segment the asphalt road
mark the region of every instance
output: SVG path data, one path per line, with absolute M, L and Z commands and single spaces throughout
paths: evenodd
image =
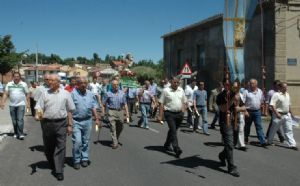
M 266 149 L 254 145 L 258 141 L 255 136 L 249 139 L 255 143 L 251 143 L 247 152 L 235 150 L 234 155 L 235 162 L 240 172 L 241 177 L 237 178 L 226 173 L 226 168 L 219 167 L 218 154 L 223 148 L 220 142 L 221 137 L 218 130 L 210 130 L 211 136 L 206 136 L 200 133 L 192 133 L 189 128 L 182 127 L 178 133 L 179 143 L 183 151 L 182 158 L 178 159 L 172 154 L 167 154 L 162 150 L 168 128 L 166 124 L 162 126 L 159 123 L 150 122 L 150 130 L 141 129 L 134 126 L 137 122 L 136 117 L 131 125 L 125 125 L 120 141 L 123 145 L 119 148 L 115 150 L 111 149 L 110 144 L 111 140 L 108 128 L 103 127 L 101 130 L 99 143 L 95 144 L 93 142 L 97 139 L 97 135 L 94 130 L 91 141 L 91 151 L 90 156 L 91 164 L 89 167 L 78 170 L 73 169 L 72 164 L 72 150 L 71 137 L 68 137 L 65 170 L 65 181 L 59 182 L 51 175 L 51 171 L 48 167 L 43 151 L 40 123 L 33 120 L 32 117 L 26 116 L 25 124 L 28 135 L 24 141 L 20 141 L 9 137 L 1 144 L 0 157 L 0 186 L 19 185 L 29 186 L 34 185 L 72 185 L 76 186 L 89 185 L 119 186 L 120 185 L 133 186 L 150 185 L 181 186 L 204 185 L 241 185 L 245 186 L 249 185 L 300 185 L 300 163 L 299 159 L 300 155 L 300 151 L 296 151 L 285 148 L 283 144 L 277 144 L 280 146 L 271 146 Z M 297 141 L 300 142 L 300 129 L 295 129 L 294 133 Z M 256 131 L 252 129 L 253 135 Z

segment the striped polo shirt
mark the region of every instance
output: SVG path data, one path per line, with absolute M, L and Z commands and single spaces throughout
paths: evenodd
M 17 84 L 13 81 L 12 81 L 8 83 L 5 88 L 5 91 L 8 92 L 9 98 L 9 106 L 22 106 L 26 105 L 26 96 L 29 92 L 29 90 L 27 85 L 25 82 L 21 81 L 18 83 Z

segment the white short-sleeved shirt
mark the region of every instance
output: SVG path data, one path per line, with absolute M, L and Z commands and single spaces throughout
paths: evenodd
M 99 83 L 93 83 L 93 82 L 89 84 L 90 88 L 90 90 L 94 95 L 98 95 L 100 91 L 101 87 Z
M 5 91 L 8 92 L 9 98 L 9 106 L 21 106 L 26 105 L 26 96 L 29 92 L 29 90 L 27 85 L 25 82 L 21 81 L 17 84 L 13 81 L 12 81 L 8 83 L 5 88 Z
M 159 102 L 163 104 L 165 109 L 165 110 L 173 112 L 178 112 L 182 111 L 183 106 L 187 101 L 184 90 L 180 87 L 177 88 L 177 90 L 174 90 L 170 87 L 164 89 L 159 100 Z
M 281 92 L 275 92 L 272 97 L 270 103 L 270 105 L 275 107 L 275 108 L 278 112 L 287 113 L 289 112 L 289 108 L 291 104 L 291 102 L 289 94 L 287 92 L 284 94 Z
M 196 85 L 193 90 L 192 87 L 189 85 L 187 85 L 185 91 L 185 93 L 187 100 L 189 106 L 193 106 L 193 101 L 194 101 L 193 99 L 193 95 L 196 90 L 198 90 L 198 88 Z
M 245 102 L 245 106 L 251 110 L 259 110 L 261 105 L 262 104 L 264 100 L 264 96 L 262 90 L 258 88 L 257 90 L 253 92 L 254 91 L 249 90 L 245 90 L 243 94 L 243 99 Z

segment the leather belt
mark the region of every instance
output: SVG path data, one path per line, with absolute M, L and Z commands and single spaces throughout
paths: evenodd
M 121 111 L 123 109 L 119 108 L 120 109 L 115 108 L 109 108 L 109 110 Z
M 51 119 L 46 118 L 42 119 L 45 121 L 54 122 L 59 122 L 67 119 L 65 118 Z
M 91 119 L 91 115 L 90 117 L 80 118 L 73 118 L 73 120 L 78 121 L 83 121 Z
M 169 112 L 174 114 L 178 114 L 182 112 L 183 111 L 175 111 L 165 110 L 165 112 Z

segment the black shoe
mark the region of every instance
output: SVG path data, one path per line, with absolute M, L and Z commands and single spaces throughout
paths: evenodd
M 216 129 L 215 126 L 210 126 L 209 129 Z
M 240 147 L 236 149 L 246 152 L 247 150 L 247 148 L 245 147 Z
M 79 163 L 75 163 L 73 167 L 75 168 L 73 169 L 79 170 L 80 168 L 80 164 Z
M 234 169 L 230 169 L 229 168 L 228 173 L 235 177 L 240 177 L 240 175 L 238 171 L 237 172 L 237 168 L 232 168 Z
M 220 153 L 219 156 L 218 156 L 222 167 L 226 166 L 226 162 L 224 157 L 220 156 L 222 155 Z
M 88 165 L 88 161 L 82 161 L 81 164 L 82 167 L 87 167 Z
M 267 148 L 267 146 L 271 145 L 268 143 L 264 143 L 260 145 L 262 146 L 260 147 Z
M 63 181 L 64 180 L 64 176 L 63 173 L 58 173 L 57 172 L 56 177 L 58 181 Z
M 297 151 L 299 150 L 298 147 L 290 147 L 290 149 Z
M 167 151 L 173 152 L 173 150 L 171 146 L 164 146 L 164 150 Z
M 285 139 L 283 138 L 284 139 L 280 139 L 280 143 L 284 143 Z
M 180 158 L 180 155 L 184 152 L 180 149 L 179 148 L 176 152 L 176 156 L 175 154 L 176 158 Z
M 249 144 L 249 140 L 247 136 L 244 140 L 245 142 L 245 144 Z

